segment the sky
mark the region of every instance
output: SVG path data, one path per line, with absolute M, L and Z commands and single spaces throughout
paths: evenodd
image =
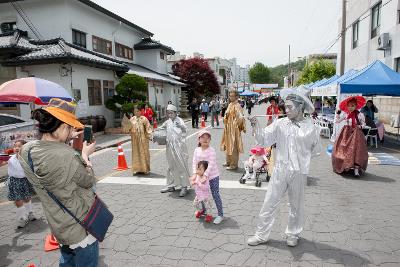
M 208 57 L 237 58 L 238 63 L 243 66 L 261 62 L 271 67 L 288 62 L 288 46 L 291 45 L 291 60 L 296 61 L 299 57 L 303 57 L 313 53 L 326 53 L 328 47 L 333 43 L 338 34 L 341 11 L 341 0 L 335 0 L 144 0 L 93 0 L 94 2 L 147 30 L 155 34 L 153 38 L 171 47 L 182 54 L 189 55 L 198 52 Z M 335 44 L 328 52 L 336 52 L 339 46 Z

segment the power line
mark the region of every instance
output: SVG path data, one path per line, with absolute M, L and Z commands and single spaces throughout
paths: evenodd
M 28 27 L 29 27 L 33 34 L 39 39 L 41 39 L 42 36 L 40 34 L 35 28 L 29 21 L 27 17 L 25 15 L 15 4 L 15 3 L 12 2 L 10 3 L 20 16 Z
M 326 55 L 329 51 L 337 42 L 342 36 L 342 33 L 339 33 L 337 37 L 333 40 L 333 42 L 329 47 L 325 49 L 324 55 Z M 359 16 L 361 17 L 355 22 L 360 22 L 371 16 L 371 13 L 369 13 L 365 16 L 363 17 Z M 386 3 L 382 4 L 381 8 L 385 7 L 385 6 L 391 2 L 392 2 L 392 0 L 388 0 Z M 353 23 L 349 25 L 348 25 L 345 30 L 347 32 L 348 29 L 352 27 L 354 23 Z M 363 14 L 367 13 L 369 9 L 367 11 L 363 12 Z

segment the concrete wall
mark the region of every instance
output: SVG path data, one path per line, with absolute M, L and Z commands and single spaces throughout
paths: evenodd
M 161 59 L 160 54 L 162 51 L 159 49 L 152 49 L 150 50 L 139 50 L 135 51 L 136 58 L 135 63 L 139 64 L 159 73 L 164 73 L 165 75 L 168 71 L 167 70 L 167 56 L 164 51 L 164 59 Z

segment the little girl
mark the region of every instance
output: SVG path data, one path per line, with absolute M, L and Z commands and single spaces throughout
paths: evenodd
M 193 178 L 196 174 L 197 168 L 197 164 L 201 161 L 208 161 L 208 167 L 205 172 L 205 176 L 208 178 L 212 195 L 216 205 L 218 212 L 218 216 L 214 219 L 214 224 L 220 224 L 223 220 L 223 212 L 222 203 L 219 191 L 219 172 L 217 163 L 216 158 L 216 153 L 214 149 L 210 146 L 211 136 L 210 132 L 203 130 L 198 133 L 198 139 L 199 143 L 197 148 L 195 149 L 193 157 Z
M 203 215 L 205 215 L 205 221 L 210 223 L 212 219 L 212 215 L 210 214 L 212 205 L 211 202 L 210 186 L 209 181 L 205 173 L 208 167 L 208 161 L 200 161 L 197 165 L 197 170 L 196 175 L 191 177 L 191 184 L 195 189 L 196 196 L 194 200 L 194 205 L 196 208 L 195 217 L 199 218 Z
M 14 201 L 17 208 L 16 210 L 17 220 L 17 229 L 22 228 L 30 221 L 37 220 L 32 210 L 31 198 L 34 193 L 34 189 L 25 176 L 24 172 L 17 157 L 19 152 L 22 147 L 26 142 L 22 140 L 19 140 L 14 143 L 14 153 L 8 161 L 8 186 L 9 190 L 8 194 L 8 198 L 10 201 Z

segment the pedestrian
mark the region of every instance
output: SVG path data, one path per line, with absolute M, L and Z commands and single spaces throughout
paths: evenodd
M 193 203 L 196 209 L 195 216 L 196 218 L 200 218 L 201 216 L 205 216 L 205 222 L 212 222 L 212 217 L 211 213 L 212 209 L 210 189 L 210 185 L 208 177 L 205 174 L 205 172 L 208 168 L 208 161 L 201 161 L 196 164 L 196 171 L 191 178 L 191 186 L 193 186 L 195 190 L 196 195 Z
M 249 98 L 247 98 L 246 103 L 246 108 L 248 112 L 248 115 L 251 115 L 251 111 L 254 105 L 251 99 Z
M 38 126 L 41 139 L 27 143 L 21 149 L 19 160 L 29 181 L 33 186 L 42 204 L 43 210 L 52 233 L 60 244 L 61 256 L 59 266 L 63 267 L 70 266 L 83 266 L 94 267 L 98 265 L 99 248 L 97 239 L 87 232 L 85 228 L 78 224 L 72 216 L 63 210 L 53 197 L 57 198 L 61 204 L 68 207 L 71 213 L 82 219 L 87 216 L 95 200 L 95 194 L 93 190 L 96 180 L 89 157 L 95 151 L 95 142 L 89 145 L 84 141 L 81 155 L 68 145 L 69 140 L 83 133 L 75 131 L 84 127 L 77 119 L 74 113 L 75 106 L 61 99 L 51 99 L 48 105 L 44 108 L 36 109 L 33 113 L 33 118 L 38 121 Z M 47 190 L 43 189 L 44 184 Z
M 221 114 L 222 117 L 226 116 L 225 115 L 226 110 L 228 105 L 227 100 L 224 98 L 220 100 Z
M 288 224 L 285 232 L 287 237 L 286 241 L 288 246 L 296 246 L 298 242 L 299 236 L 303 229 L 304 221 L 304 191 L 312 155 L 317 155 L 320 151 L 320 135 L 319 127 L 315 125 L 311 119 L 304 117 L 304 113 L 312 114 L 314 108 L 309 95 L 310 91 L 306 88 L 301 86 L 295 89 L 285 89 L 281 90 L 282 97 L 285 101 L 286 112 L 288 117 L 276 120 L 264 129 L 261 128 L 256 118 L 254 117 L 250 119 L 255 137 L 258 144 L 264 147 L 270 146 L 276 143 L 276 159 L 272 175 L 267 190 L 264 202 L 259 215 L 260 220 L 255 235 L 248 239 L 248 244 L 253 246 L 267 242 L 274 223 L 277 208 L 286 191 L 288 192 L 289 206 L 289 215 Z
M 209 110 L 209 106 L 205 99 L 203 99 L 201 104 L 200 107 L 201 112 L 203 117 L 204 117 L 204 121 L 207 121 L 207 117 Z
M 198 126 L 199 120 L 199 116 L 200 108 L 196 98 L 193 98 L 191 103 L 189 104 L 187 108 L 190 112 L 192 117 L 192 128 L 199 128 Z
M 339 136 L 335 141 L 332 153 L 332 161 L 333 171 L 339 174 L 352 169 L 354 170 L 354 176 L 359 177 L 361 172 L 365 172 L 368 164 L 368 153 L 366 141 L 362 129 L 365 125 L 365 118 L 363 113 L 359 111 L 365 103 L 365 98 L 361 96 L 353 96 L 347 98 L 340 103 L 339 107 L 342 112 L 336 116 L 336 123 L 338 124 L 343 121 L 346 123 L 341 130 Z
M 150 171 L 150 159 L 149 144 L 149 140 L 151 140 L 152 129 L 148 120 L 145 116 L 142 116 L 144 108 L 136 105 L 133 109 L 133 115 L 130 119 L 130 125 L 129 129 L 131 136 L 132 160 L 132 171 L 134 176 L 138 173 L 148 174 Z
M 147 118 L 147 119 L 151 124 L 153 121 L 153 117 L 154 113 L 151 107 L 147 104 L 145 104 L 144 108 L 141 108 L 141 115 Z
M 32 210 L 32 206 L 31 199 L 35 192 L 32 186 L 29 182 L 25 175 L 24 171 L 17 157 L 22 147 L 22 146 L 27 143 L 23 140 L 17 140 L 14 144 L 13 151 L 14 149 L 14 154 L 9 158 L 8 163 L 8 178 L 6 183 L 8 186 L 8 201 L 14 201 L 16 208 L 16 224 L 18 229 L 23 228 L 30 221 L 37 220 Z
M 246 126 L 244 117 L 243 110 L 238 102 L 239 94 L 236 90 L 229 91 L 229 98 L 230 102 L 223 120 L 224 122 L 224 130 L 222 139 L 220 147 L 221 151 L 225 151 L 226 155 L 226 163 L 222 166 L 226 166 L 227 170 L 236 170 L 238 167 L 239 153 L 243 153 L 243 144 L 241 136 L 241 132 L 246 133 Z
M 184 197 L 187 193 L 188 189 L 190 172 L 188 166 L 188 153 L 186 143 L 186 139 L 187 129 L 185 124 L 181 118 L 177 116 L 177 108 L 173 105 L 167 105 L 167 114 L 169 119 L 162 124 L 158 129 L 166 131 L 166 156 L 168 165 L 167 174 L 167 186 L 161 190 L 161 193 L 174 192 L 178 186 L 181 188 L 179 197 Z
M 201 130 L 198 135 L 198 146 L 194 151 L 192 164 L 193 170 L 193 177 L 196 172 L 196 167 L 199 162 L 204 161 L 208 161 L 208 167 L 204 175 L 208 178 L 213 198 L 218 211 L 218 216 L 214 219 L 214 224 L 220 224 L 223 220 L 223 211 L 222 202 L 219 190 L 219 172 L 216 157 L 216 153 L 214 148 L 210 146 L 211 138 L 211 133 L 205 130 Z
M 215 98 L 210 102 L 211 120 L 211 128 L 215 128 L 214 127 L 216 121 L 217 127 L 219 127 L 219 116 L 221 109 L 219 101 Z
M 267 118 L 267 125 L 269 125 L 275 120 L 278 118 L 280 113 L 279 108 L 276 102 L 277 102 L 275 97 L 271 96 L 269 99 L 269 101 L 270 105 L 268 107 L 266 112 Z
M 367 126 L 372 126 L 372 128 L 376 128 L 377 130 L 377 134 L 382 144 L 384 140 L 384 135 L 385 131 L 384 124 L 376 119 L 375 117 L 375 113 L 378 113 L 378 109 L 374 104 L 372 100 L 368 100 L 366 104 L 362 109 L 361 111 L 364 115 L 366 119 L 366 122 Z M 374 133 L 365 129 L 368 133 L 369 134 L 373 135 Z

